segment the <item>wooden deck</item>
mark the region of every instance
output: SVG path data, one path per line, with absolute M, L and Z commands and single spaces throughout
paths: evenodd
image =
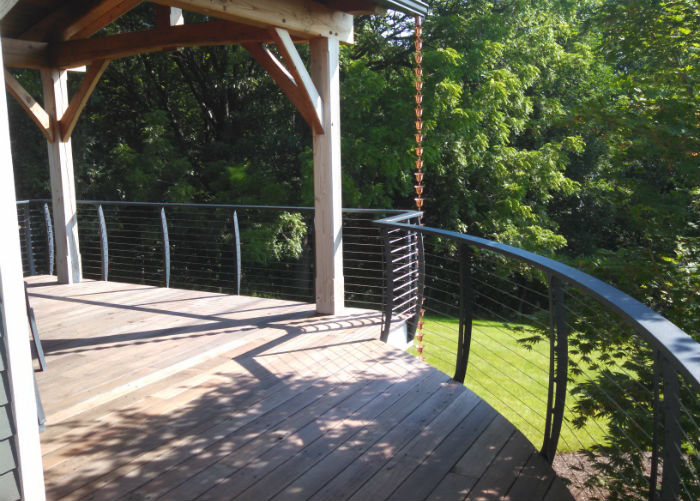
M 523 436 L 475 394 L 429 366 L 378 341 L 380 316 L 375 312 L 351 309 L 343 318 L 316 316 L 310 304 L 118 283 L 90 281 L 71 286 L 56 285 L 54 277 L 30 277 L 30 297 L 47 357 L 48 371 L 36 373 L 48 422 L 42 440 L 48 499 L 192 500 L 197 499 L 356 500 L 571 499 L 569 492 Z

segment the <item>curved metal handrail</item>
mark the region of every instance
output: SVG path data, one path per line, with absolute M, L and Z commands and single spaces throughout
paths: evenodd
M 471 247 L 488 250 L 530 265 L 544 272 L 549 282 L 550 314 L 550 364 L 544 439 L 541 453 L 550 463 L 554 459 L 564 416 L 568 375 L 568 325 L 565 319 L 562 282 L 565 282 L 602 304 L 635 330 L 654 350 L 653 435 L 651 447 L 651 467 L 648 482 L 650 500 L 659 497 L 657 482 L 658 475 L 662 474 L 660 499 L 679 499 L 681 482 L 682 444 L 681 403 L 679 375 L 696 391 L 700 392 L 700 343 L 663 316 L 616 288 L 581 271 L 559 262 L 522 249 L 466 234 L 408 223 L 408 219 L 415 216 L 407 213 L 392 216 L 375 221 L 385 235 L 391 232 L 403 231 L 417 235 L 421 238 L 426 235 L 445 238 L 459 244 L 460 253 Z M 471 327 L 463 333 L 463 324 L 471 326 L 471 291 L 465 294 L 464 288 L 469 276 L 469 264 L 465 265 L 462 258 L 460 262 L 460 335 L 454 380 L 463 383 L 471 339 Z M 663 404 L 660 398 L 659 386 L 663 384 Z M 663 438 L 659 433 L 663 414 Z M 660 473 L 660 457 L 663 457 L 663 469 Z
M 664 353 L 666 357 L 673 365 L 700 392 L 700 344 L 689 335 L 669 320 L 629 295 L 598 279 L 581 271 L 549 258 L 525 250 L 482 238 L 451 231 L 424 226 L 407 224 L 400 221 L 403 215 L 380 219 L 375 223 L 381 226 L 399 228 L 431 235 L 445 237 L 505 255 L 527 263 L 582 289 L 616 313 L 638 332 L 645 340 Z

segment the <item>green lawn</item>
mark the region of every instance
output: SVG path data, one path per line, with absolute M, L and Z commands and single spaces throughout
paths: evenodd
M 468 368 L 465 384 L 507 418 L 526 435 L 538 449 L 542 445 L 547 394 L 549 358 L 549 343 L 539 342 L 531 351 L 517 340 L 528 336 L 532 328 L 525 325 L 484 320 L 477 320 L 473 322 L 472 339 Z M 454 375 L 459 320 L 428 315 L 425 319 L 424 334 L 424 356 L 428 363 L 450 375 Z M 566 414 L 559 445 L 559 451 L 571 451 L 587 449 L 593 444 L 603 442 L 605 426 L 603 422 L 589 422 L 583 429 L 576 429 L 567 421 Z M 571 407 L 575 399 L 569 394 L 567 398 L 567 408 Z M 415 355 L 415 347 L 408 350 Z

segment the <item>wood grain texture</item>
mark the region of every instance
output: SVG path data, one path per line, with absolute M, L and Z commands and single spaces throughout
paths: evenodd
M 310 43 L 311 77 L 322 102 L 324 133 L 313 132 L 314 196 L 315 218 L 315 248 L 316 272 L 315 287 L 317 311 L 323 314 L 342 314 L 344 303 L 344 296 L 342 220 L 340 106 L 340 79 L 339 40 L 334 37 L 313 39 Z
M 3 61 L 5 66 L 23 68 L 45 68 L 49 66 L 48 51 L 48 44 L 44 42 L 39 42 L 2 37 L 2 43 Z
M 41 105 L 34 100 L 34 99 L 14 77 L 6 70 L 4 70 L 5 84 L 8 91 L 14 97 L 30 118 L 39 128 L 42 133 L 49 142 L 53 141 L 53 131 L 51 124 L 50 117 Z
M 47 143 L 54 224 L 54 233 L 56 253 L 55 264 L 58 278 L 61 283 L 69 283 L 80 282 L 82 278 L 82 271 L 77 216 L 76 192 L 71 140 L 62 141 L 59 121 L 69 106 L 68 93 L 67 72 L 53 69 L 42 70 L 41 76 L 45 109 L 51 120 L 52 135 L 54 140 Z
M 353 43 L 354 39 L 353 22 L 353 16 L 342 12 L 330 9 L 321 3 L 307 0 L 156 0 L 155 3 L 169 6 L 173 6 L 223 19 L 240 22 L 261 27 L 280 27 L 288 30 L 292 34 L 308 40 L 314 38 L 332 36 L 339 38 L 343 43 Z
M 58 285 L 52 277 L 28 277 L 30 300 L 35 310 L 50 369 L 37 374 L 49 424 L 42 440 L 48 494 L 50 499 L 179 499 L 456 499 L 509 496 L 522 500 L 530 490 L 540 496 L 553 492 L 555 475 L 521 434 L 476 395 L 429 366 L 378 341 L 381 320 L 379 312 L 349 308 L 344 316 L 317 316 L 312 304 L 118 283 L 85 281 L 74 285 Z M 567 499 L 560 480 L 556 485 L 559 499 Z

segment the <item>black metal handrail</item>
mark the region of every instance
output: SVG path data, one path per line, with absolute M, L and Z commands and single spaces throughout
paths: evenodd
M 679 374 L 700 396 L 700 344 L 673 323 L 630 296 L 604 282 L 560 262 L 517 248 L 482 238 L 407 222 L 405 216 L 391 216 L 376 222 L 387 242 L 393 232 L 400 231 L 451 243 L 458 248 L 459 272 L 459 334 L 454 379 L 462 383 L 466 374 L 471 338 L 473 287 L 470 278 L 472 249 L 484 250 L 528 265 L 544 273 L 547 278 L 549 294 L 549 336 L 550 340 L 549 371 L 544 439 L 541 454 L 551 462 L 557 450 L 566 404 L 569 360 L 568 355 L 568 339 L 569 333 L 563 289 L 565 284 L 594 299 L 634 329 L 635 333 L 650 345 L 654 353 L 654 365 L 655 373 L 653 407 L 653 441 L 648 479 L 650 499 L 679 499 L 681 462 L 682 456 L 689 453 L 682 448 L 682 440 L 692 440 L 697 450 L 696 436 L 689 437 L 681 428 L 683 420 L 690 421 L 697 426 L 692 415 L 681 417 Z M 660 492 L 657 488 L 660 459 L 664 459 Z M 391 304 L 385 302 L 385 311 L 391 312 Z M 695 470 L 695 482 L 694 489 L 700 489 Z M 391 270 L 386 268 L 387 281 L 391 275 Z M 660 397 L 660 388 L 663 388 L 663 402 Z M 700 461 L 700 457 L 689 460 Z M 696 435 L 700 430 L 692 430 Z

